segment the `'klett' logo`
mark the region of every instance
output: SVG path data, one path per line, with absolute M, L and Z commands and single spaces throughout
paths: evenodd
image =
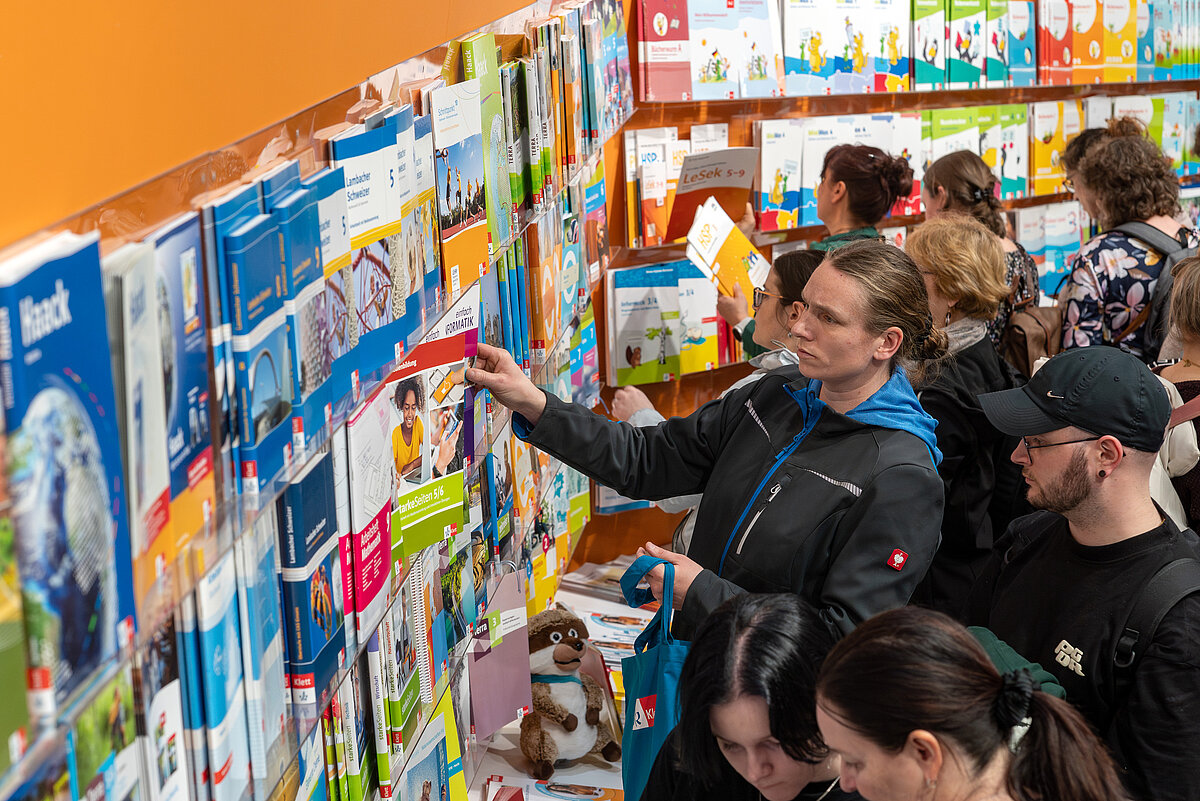
M 20 320 L 23 344 L 28 347 L 50 334 L 71 323 L 72 319 L 69 307 L 69 291 L 65 289 L 61 280 L 56 280 L 54 295 L 40 301 L 35 301 L 30 297 L 22 298 L 19 303 Z
M 653 728 L 654 724 L 656 705 L 656 694 L 638 699 L 636 703 L 635 714 L 632 730 Z

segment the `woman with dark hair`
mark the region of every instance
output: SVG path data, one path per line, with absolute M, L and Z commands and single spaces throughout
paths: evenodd
M 1066 702 L 1041 692 L 1028 669 L 999 674 L 980 645 L 965 628 L 939 613 L 913 606 L 884 613 L 864 623 L 833 648 L 821 667 L 817 683 L 817 718 L 825 743 L 841 757 L 841 787 L 873 801 L 985 799 L 1000 801 L 1039 799 L 1058 801 L 1125 801 L 1120 778 L 1103 745 L 1077 711 Z
M 822 741 L 815 716 L 815 690 L 818 668 L 834 642 L 813 606 L 793 594 L 743 594 L 722 603 L 699 628 L 682 669 L 679 684 L 680 721 L 660 750 L 642 795 L 643 801 L 687 801 L 705 799 L 760 801 L 841 801 L 850 797 L 836 789 L 839 768 Z
M 646 543 L 647 551 L 674 564 L 675 635 L 687 641 L 709 612 L 730 596 L 745 592 L 795 592 L 816 605 L 829 630 L 842 634 L 874 613 L 906 603 L 936 550 L 944 501 L 932 420 L 920 407 L 908 377 L 910 370 L 918 380 L 925 364 L 945 354 L 946 334 L 932 325 L 925 286 L 913 261 L 895 246 L 878 241 L 858 241 L 829 252 L 804 287 L 790 330 L 800 366 L 779 368 L 687 416 L 640 428 L 613 421 L 538 390 L 503 350 L 481 344 L 468 379 L 491 390 L 494 399 L 514 411 L 514 434 L 627 497 L 653 499 L 703 492 L 692 542 L 685 557 Z M 664 570 L 660 565 L 648 574 L 651 590 L 661 599 Z
M 1128 222 L 1145 222 L 1178 242 L 1179 249 L 1200 247 L 1200 233 L 1173 219 L 1180 212 L 1178 180 L 1168 158 L 1146 134 L 1143 124 L 1131 118 L 1110 120 L 1106 133 L 1081 156 L 1074 181 L 1074 192 L 1085 208 L 1090 207 L 1104 231 L 1082 246 L 1058 300 L 1064 305 L 1063 348 L 1113 344 L 1149 362 L 1159 356 L 1144 326 L 1165 256 L 1137 238 L 1113 228 Z
M 934 161 L 925 172 L 921 192 L 927 221 L 949 213 L 964 214 L 975 219 L 997 237 L 1004 254 L 1004 285 L 1009 288 L 1005 298 L 1001 299 L 995 316 L 987 324 L 989 337 L 994 345 L 999 345 L 1001 334 L 1014 308 L 1030 303 L 1036 304 L 1040 296 L 1036 263 L 1023 247 L 1007 237 L 1007 227 L 997 190 L 998 180 L 984 161 L 977 154 L 964 150 L 948 154 Z
M 794 346 L 789 329 L 799 315 L 802 292 L 809 278 L 822 261 L 825 254 L 815 251 L 801 250 L 779 255 L 760 289 L 756 288 L 754 300 L 755 316 L 752 323 L 761 321 L 763 325 L 746 329 L 752 331 L 762 351 L 749 360 L 755 371 L 736 382 L 722 393 L 721 397 L 760 378 L 772 369 L 795 363 Z M 666 419 L 655 409 L 645 393 L 634 385 L 617 389 L 612 404 L 612 411 L 615 418 L 640 427 L 657 425 Z M 670 515 L 695 508 L 701 500 L 700 493 L 656 501 L 659 508 Z M 694 514 L 690 514 L 678 526 L 672 539 L 672 549 L 678 553 L 686 553 L 695 525 Z
M 905 159 L 891 156 L 879 148 L 865 145 L 835 145 L 825 155 L 819 184 L 816 188 L 817 217 L 828 227 L 829 235 L 809 246 L 813 251 L 826 252 L 851 242 L 864 239 L 880 240 L 881 236 L 876 227 L 888 214 L 897 199 L 908 195 L 912 188 L 913 172 Z M 758 355 L 761 347 L 753 336 L 754 321 L 749 319 L 747 300 L 735 287 L 735 295 L 718 297 L 718 312 L 733 328 L 748 356 Z M 746 223 L 753 227 L 753 212 L 749 211 L 740 226 Z

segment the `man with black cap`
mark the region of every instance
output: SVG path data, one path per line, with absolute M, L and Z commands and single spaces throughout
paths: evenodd
M 1138 358 L 1114 348 L 1096 347 L 1069 350 L 1048 361 L 1024 387 L 981 395 L 981 407 L 999 431 L 1022 438 L 1010 458 L 1022 468 L 1031 505 L 1043 511 L 1013 521 L 972 592 L 966 622 L 988 628 L 1024 656 L 1048 668 L 1065 688 L 1068 697 L 1106 740 L 1126 772 L 1128 788 L 1137 798 L 1200 799 L 1200 594 L 1189 594 L 1165 612 L 1149 643 L 1137 642 L 1137 662 L 1130 670 L 1116 667 L 1115 648 L 1129 621 L 1130 610 L 1157 571 L 1177 559 L 1200 558 L 1200 538 L 1189 529 L 1180 530 L 1151 500 L 1148 477 L 1168 424 L 1172 407 L 1160 382 Z

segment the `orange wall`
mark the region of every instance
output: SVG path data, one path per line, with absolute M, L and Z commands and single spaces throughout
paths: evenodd
M 209 0 L 203 4 L 137 0 L 89 3 L 8 2 L 0 30 L 0 152 L 5 155 L 0 182 L 0 247 L 10 243 L 210 151 L 224 147 L 337 94 L 402 61 L 528 5 L 530 0 L 343 0 L 334 4 L 317 0 Z

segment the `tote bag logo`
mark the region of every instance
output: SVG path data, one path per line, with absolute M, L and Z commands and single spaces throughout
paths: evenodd
M 632 730 L 646 729 L 654 727 L 657 694 L 637 699 L 633 725 Z

